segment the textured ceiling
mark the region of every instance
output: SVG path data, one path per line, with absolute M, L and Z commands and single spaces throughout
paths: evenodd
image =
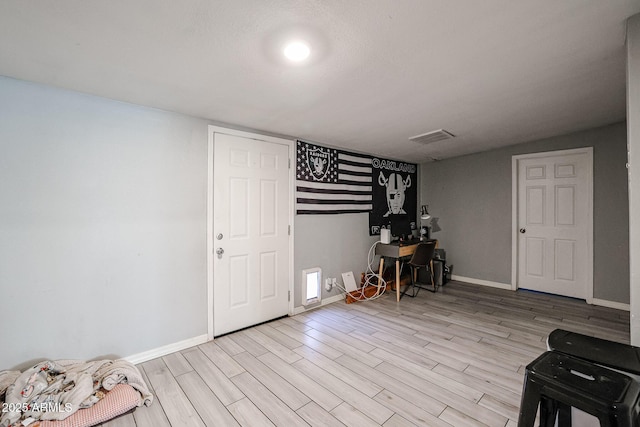
M 640 0 L 265 0 L 38 0 L 0 0 L 0 74 L 225 123 L 414 162 L 457 156 L 616 122 L 625 119 L 625 19 L 640 11 Z M 282 43 L 293 36 L 310 42 L 313 54 L 304 65 L 292 66 L 281 57 Z M 455 139 L 424 145 L 409 141 L 408 137 L 443 128 L 457 135 Z

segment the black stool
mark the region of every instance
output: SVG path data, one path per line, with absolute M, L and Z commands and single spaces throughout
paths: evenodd
M 549 336 L 547 340 L 548 349 L 570 355 L 621 371 L 628 372 L 633 374 L 640 375 L 640 348 L 629 345 L 585 335 L 560 329 L 555 329 Z
M 626 427 L 639 426 L 638 417 L 640 410 L 640 384 L 632 377 L 623 373 L 597 365 L 585 360 L 551 350 L 541 355 L 526 367 L 525 377 L 518 423 L 518 427 L 534 427 L 538 405 L 540 405 L 540 427 L 553 427 L 557 414 L 559 427 L 571 426 L 570 408 L 574 407 L 592 415 L 599 419 L 601 426 L 615 426 Z

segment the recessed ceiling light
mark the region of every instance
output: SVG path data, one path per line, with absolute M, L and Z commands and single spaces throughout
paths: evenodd
M 295 62 L 299 62 L 304 60 L 310 55 L 310 50 L 309 46 L 305 43 L 300 41 L 296 41 L 288 44 L 284 49 L 283 54 L 290 60 Z

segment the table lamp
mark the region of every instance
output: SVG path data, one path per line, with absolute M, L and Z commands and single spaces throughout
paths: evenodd
M 432 217 L 428 212 L 428 205 L 421 205 L 421 214 L 420 218 L 421 220 L 420 237 L 421 242 L 430 238 L 430 231 L 429 227 L 431 223 Z

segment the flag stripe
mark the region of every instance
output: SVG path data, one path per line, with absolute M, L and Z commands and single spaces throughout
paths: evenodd
M 363 185 L 360 183 L 351 185 L 349 184 L 330 184 L 315 182 L 301 181 L 296 181 L 297 190 L 306 191 L 334 191 L 335 193 L 358 194 L 371 194 L 372 188 L 370 185 Z
M 346 162 L 352 162 L 362 164 L 366 164 L 371 165 L 372 157 L 365 155 L 359 155 L 354 153 L 338 152 L 338 158 Z
M 329 205 L 350 205 L 348 204 L 357 205 L 371 205 L 371 200 L 348 200 L 330 199 L 324 200 L 326 199 L 308 198 L 297 198 L 296 201 L 297 203 L 302 204 L 306 203 L 306 204 Z
M 365 213 L 369 212 L 372 208 L 366 209 L 342 209 L 338 210 L 338 209 L 330 211 L 316 210 L 317 209 L 312 210 L 310 209 L 298 208 L 296 211 L 297 214 L 312 214 L 316 215 L 320 214 L 321 215 L 338 214 L 361 213 Z M 301 205 L 305 207 L 310 207 L 305 205 Z
M 370 184 L 371 182 L 371 176 L 369 175 L 362 176 L 350 175 L 339 173 L 338 176 L 339 181 L 343 182 L 346 181 L 360 182 Z
M 318 199 L 331 200 L 362 201 L 366 201 L 371 202 L 372 200 L 370 195 L 365 194 L 361 195 L 353 194 L 329 193 L 321 192 L 317 192 L 313 193 L 301 191 L 300 190 L 296 192 L 296 197 L 303 199 Z
M 372 205 L 340 204 L 329 205 L 313 204 L 308 204 L 297 204 L 298 209 L 308 210 L 327 211 L 351 211 L 366 212 L 372 210 Z
M 366 174 L 371 175 L 372 169 L 370 166 L 353 165 L 345 163 L 340 163 L 339 168 L 339 170 L 342 170 L 351 172 L 359 174 Z
M 371 178 L 371 173 L 369 172 L 352 171 L 346 170 L 339 168 L 339 175 L 346 176 L 346 177 L 350 176 L 355 177 L 364 177 L 368 178 L 368 182 L 370 182 Z

